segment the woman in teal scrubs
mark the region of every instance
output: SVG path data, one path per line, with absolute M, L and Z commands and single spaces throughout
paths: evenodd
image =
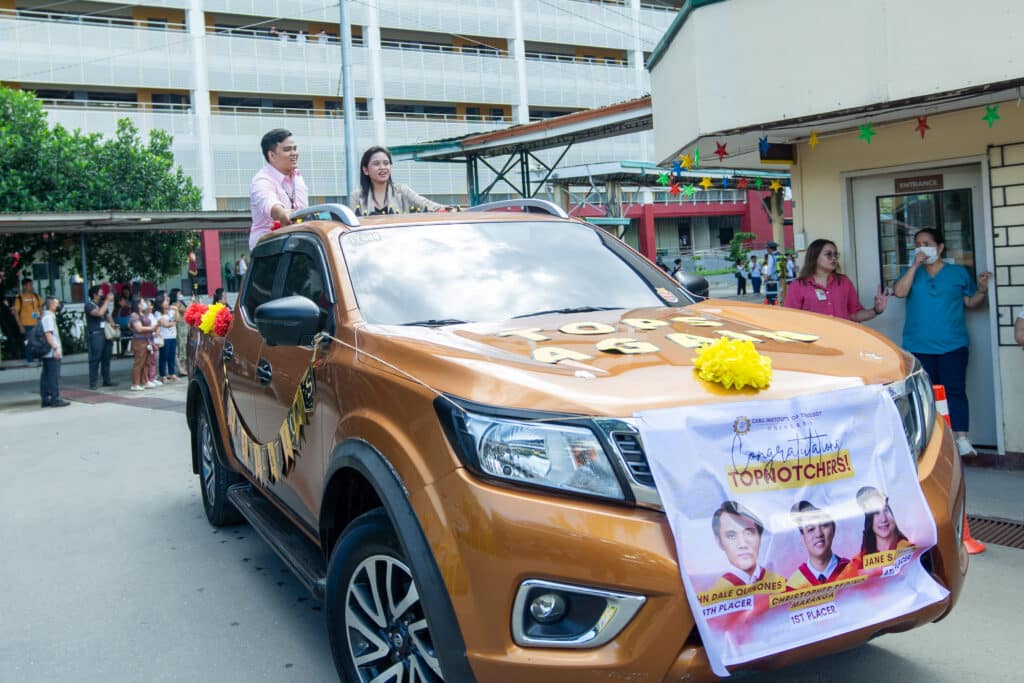
M 991 274 L 987 272 L 979 273 L 976 285 L 965 267 L 943 262 L 944 239 L 936 229 L 927 228 L 917 231 L 914 238 L 915 248 L 913 260 L 894 285 L 894 296 L 907 299 L 902 346 L 918 358 L 933 383 L 943 385 L 946 391 L 952 427 L 960 456 L 975 456 L 976 452 L 968 437 L 969 423 L 969 409 L 966 391 L 966 374 L 969 340 L 964 309 L 983 306 Z

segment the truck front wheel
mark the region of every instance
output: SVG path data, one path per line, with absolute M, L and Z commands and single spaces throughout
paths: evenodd
M 360 516 L 348 526 L 334 549 L 328 568 L 326 594 L 326 617 L 334 662 L 342 679 L 354 683 L 367 683 L 374 680 L 401 683 L 425 682 L 434 683 L 444 679 L 418 589 L 411 571 L 383 509 L 378 508 Z

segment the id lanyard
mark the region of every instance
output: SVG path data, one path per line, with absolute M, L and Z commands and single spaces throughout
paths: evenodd
M 295 205 L 296 183 L 294 176 L 288 176 L 291 180 L 292 189 L 290 193 L 287 187 L 284 182 L 284 178 L 282 181 L 282 188 L 287 196 L 289 201 L 290 209 L 294 211 L 296 207 Z

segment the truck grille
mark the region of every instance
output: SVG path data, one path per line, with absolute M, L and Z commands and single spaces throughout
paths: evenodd
M 619 450 L 633 478 L 640 484 L 647 486 L 654 487 L 654 480 L 648 462 L 638 435 L 633 432 L 612 432 L 615 444 Z

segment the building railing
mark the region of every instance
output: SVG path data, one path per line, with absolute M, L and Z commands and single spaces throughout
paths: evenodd
M 187 113 L 193 111 L 190 104 L 136 102 L 108 100 L 83 100 L 52 98 L 40 98 L 43 107 L 57 109 L 87 109 Z M 252 116 L 275 115 L 313 117 L 343 117 L 343 109 L 247 106 L 214 104 L 210 107 L 212 114 Z M 449 121 L 487 123 L 512 123 L 511 116 L 498 116 L 448 113 L 396 112 L 387 112 L 385 116 L 386 120 L 414 120 Z M 356 119 L 367 120 L 371 118 L 368 111 L 356 111 Z
M 640 7 L 644 9 L 649 9 L 666 11 L 671 12 L 678 12 L 682 5 L 676 5 L 665 0 L 641 0 Z
M 110 110 L 166 112 L 177 113 L 186 113 L 191 111 L 191 105 L 187 104 L 167 103 L 155 103 L 120 101 L 90 100 L 83 100 L 52 98 L 40 98 L 41 105 L 46 108 L 57 109 L 87 109 Z
M 681 8 L 681 3 L 673 3 L 669 0 L 641 0 L 640 5 L 641 8 L 676 12 Z M 630 0 L 576 0 L 576 1 L 590 4 L 601 5 L 611 5 L 623 7 L 629 7 L 631 3 Z
M 508 51 L 503 49 L 484 46 L 459 46 L 443 44 L 412 41 L 390 40 L 381 40 L 381 47 L 385 49 L 391 49 L 408 50 L 424 52 L 443 53 L 469 54 L 488 57 L 508 57 Z
M 591 64 L 613 66 L 628 66 L 628 60 L 621 58 L 609 58 L 579 57 L 572 55 L 561 54 L 527 50 L 525 56 L 526 60 L 564 63 Z
M 286 42 L 292 43 L 304 41 L 297 41 L 297 34 L 292 32 L 285 32 L 288 37 L 287 41 L 282 41 L 280 33 L 274 34 L 264 27 L 256 28 L 217 26 L 206 26 L 207 35 L 217 35 Z M 336 46 L 340 45 L 340 38 L 335 35 L 322 34 L 316 34 L 304 34 L 305 44 L 314 45 L 325 45 Z M 363 38 L 358 36 L 352 36 L 352 46 L 361 47 L 365 45 Z
M 67 12 L 48 12 L 25 9 L 14 9 L 0 8 L 0 19 L 9 19 L 76 24 L 83 25 L 154 30 L 179 31 L 185 31 L 187 27 L 182 23 L 142 19 L 138 20 L 131 18 L 106 16 Z
M 265 107 L 215 104 L 211 106 L 211 114 L 222 115 L 228 114 L 233 115 L 252 116 L 275 115 L 312 117 L 324 117 L 343 118 L 343 112 L 342 108 L 336 109 L 273 107 Z M 369 112 L 356 111 L 356 118 L 362 120 L 370 120 Z
M 512 123 L 512 116 L 507 116 L 475 115 L 471 114 L 441 113 L 409 112 L 399 112 L 387 111 L 385 115 L 386 120 L 431 120 L 490 123 Z
M 656 188 L 639 188 L 634 190 L 628 189 L 623 189 L 623 202 L 630 206 L 644 204 L 644 192 L 650 191 L 655 204 L 703 204 L 720 203 L 743 204 L 747 202 L 747 191 L 729 188 L 720 188 L 710 189 L 706 191 L 700 190 L 688 197 L 681 191 L 676 195 L 672 195 L 668 189 Z

